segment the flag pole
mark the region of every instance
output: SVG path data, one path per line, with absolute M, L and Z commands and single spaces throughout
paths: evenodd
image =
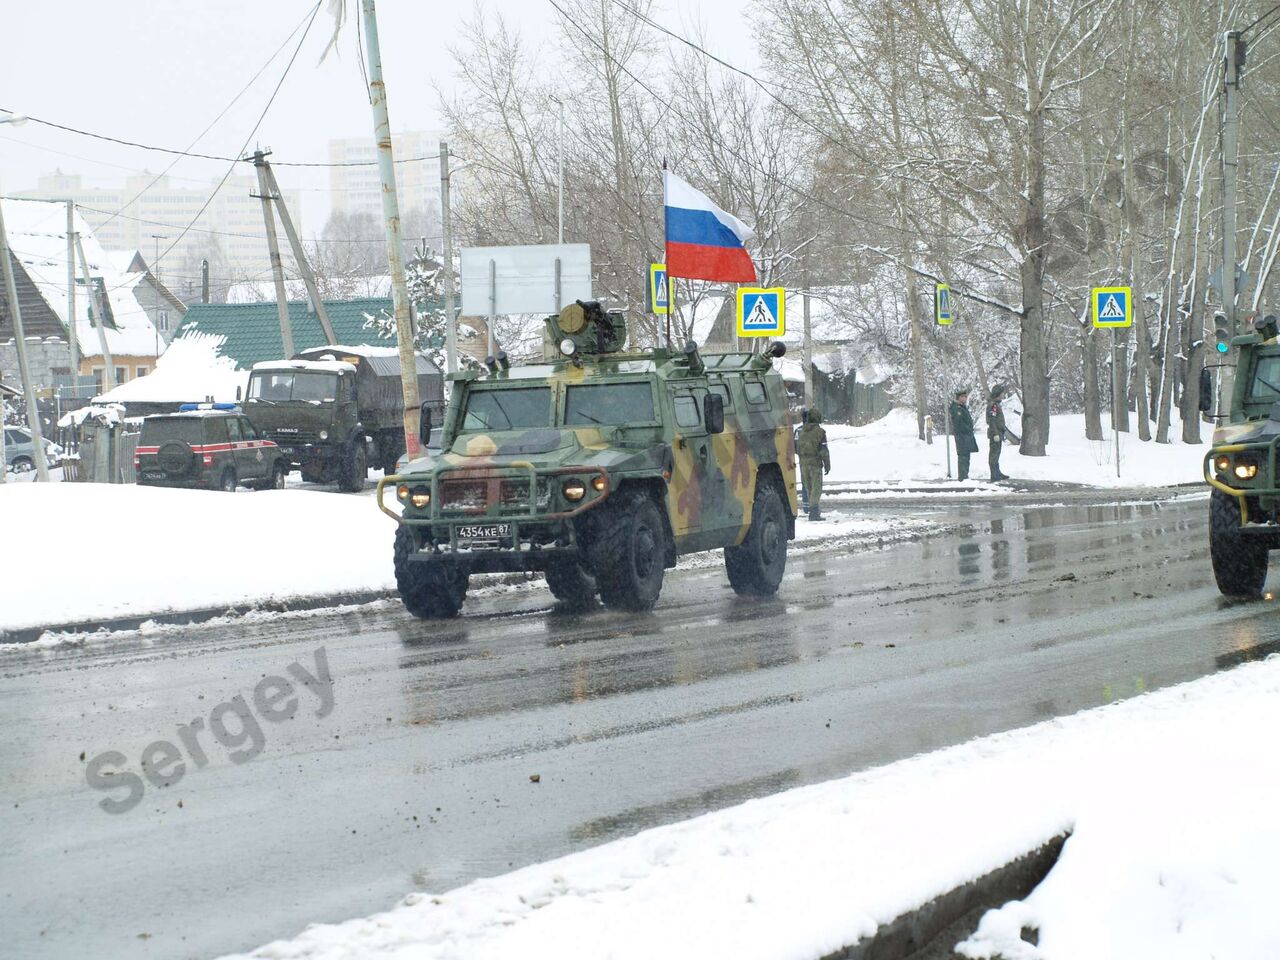
M 665 332 L 665 342 L 668 350 L 672 348 L 671 337 L 671 317 L 674 306 L 672 291 L 670 265 L 667 253 L 667 210 L 665 190 L 665 172 L 667 168 L 667 162 L 665 157 L 662 162 L 663 241 L 663 258 L 666 268 L 664 272 L 664 281 L 666 288 L 667 311 L 664 322 Z

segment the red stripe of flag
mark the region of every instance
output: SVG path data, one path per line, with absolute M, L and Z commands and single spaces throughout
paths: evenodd
M 666 265 L 669 276 L 691 279 L 731 282 L 754 282 L 758 279 L 754 264 L 748 252 L 743 248 L 732 248 L 673 242 L 667 242 L 666 247 Z

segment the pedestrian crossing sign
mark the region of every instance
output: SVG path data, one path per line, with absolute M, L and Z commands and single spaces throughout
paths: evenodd
M 1093 315 L 1093 326 L 1097 328 L 1117 328 L 1130 327 L 1132 323 L 1132 296 L 1130 287 L 1104 287 L 1092 289 Z
M 737 290 L 737 334 L 741 337 L 781 337 L 785 332 L 785 288 L 750 288 L 742 287 Z
M 671 312 L 668 297 L 668 286 L 666 264 L 652 263 L 649 269 L 649 279 L 648 300 L 651 314 L 665 315 Z
M 935 317 L 937 325 L 950 325 L 952 321 L 952 314 L 949 284 L 938 282 L 935 286 Z

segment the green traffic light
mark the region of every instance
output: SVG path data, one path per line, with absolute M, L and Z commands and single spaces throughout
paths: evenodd
M 1229 350 L 1230 346 L 1228 342 L 1224 341 L 1220 341 L 1216 344 L 1216 348 L 1219 353 L 1226 354 Z

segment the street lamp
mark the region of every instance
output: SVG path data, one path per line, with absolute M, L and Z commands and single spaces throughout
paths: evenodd
M 29 117 L 19 114 L 11 114 L 7 117 L 0 117 L 0 124 L 11 124 L 15 126 L 21 126 L 28 122 Z

